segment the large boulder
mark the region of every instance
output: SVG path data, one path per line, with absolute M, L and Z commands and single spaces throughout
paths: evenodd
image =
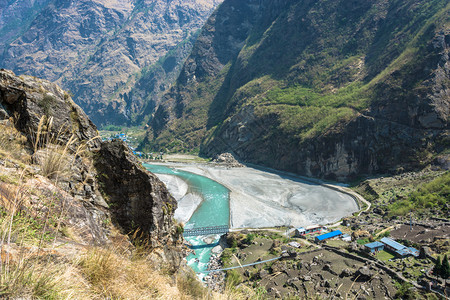
M 82 110 L 72 100 L 69 94 L 53 83 L 30 76 L 15 76 L 13 72 L 0 69 L 0 109 L 3 113 L 3 118 L 9 119 L 28 141 L 27 150 L 32 156 L 33 169 L 44 175 L 35 180 L 42 187 L 53 185 L 67 211 L 67 225 L 75 228 L 81 241 L 91 244 L 107 243 L 109 238 L 108 226 L 109 216 L 122 228 L 125 235 L 136 229 L 141 229 L 143 238 L 148 238 L 149 246 L 158 247 L 158 255 L 165 257 L 167 262 L 178 264 L 183 256 L 178 246 L 181 240 L 181 230 L 178 230 L 172 218 L 176 207 L 176 202 L 164 185 L 156 176 L 145 170 L 137 159 L 123 142 L 117 141 L 102 143 L 95 126 Z M 58 173 L 45 173 L 45 161 L 52 155 L 65 166 L 57 168 Z

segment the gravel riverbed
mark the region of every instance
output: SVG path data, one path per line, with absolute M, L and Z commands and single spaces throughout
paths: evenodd
M 204 176 L 216 181 L 230 190 L 230 228 L 257 228 L 289 225 L 294 226 L 306 226 L 314 224 L 329 224 L 337 221 L 346 216 L 358 211 L 358 205 L 351 196 L 305 180 L 294 175 L 272 173 L 248 167 L 232 168 L 213 164 L 175 163 L 164 163 L 163 165 Z M 178 221 L 186 222 L 201 202 L 200 196 L 190 193 L 185 182 L 175 176 L 156 174 L 167 186 L 172 195 L 177 199 L 179 207 L 174 214 Z

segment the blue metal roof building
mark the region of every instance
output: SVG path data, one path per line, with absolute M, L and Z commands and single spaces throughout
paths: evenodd
M 405 248 L 407 247 L 389 238 L 385 237 L 380 240 L 380 241 L 390 248 L 394 250 L 403 250 L 401 249 Z
M 388 249 L 394 252 L 398 255 L 402 257 L 410 255 L 417 257 L 419 256 L 419 251 L 416 249 L 411 247 L 407 247 L 397 242 L 392 239 L 385 237 L 380 240 L 383 244 L 385 244 Z
M 385 246 L 383 243 L 377 241 L 375 242 L 369 243 L 364 245 L 366 249 L 372 253 L 374 253 L 383 250 Z
M 325 234 L 320 235 L 315 238 L 316 242 L 320 242 L 330 238 L 336 237 L 342 235 L 342 232 L 340 230 L 336 230 Z

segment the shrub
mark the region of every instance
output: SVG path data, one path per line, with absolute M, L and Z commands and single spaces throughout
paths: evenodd
M 232 270 L 227 271 L 226 280 L 226 282 L 227 286 L 234 287 L 241 283 L 242 281 L 242 277 L 240 273 L 234 269 Z
M 449 212 L 447 207 L 450 197 L 450 172 L 447 172 L 442 175 L 429 182 L 422 185 L 417 190 L 413 192 L 405 199 L 399 200 L 389 205 L 390 216 L 402 216 L 407 214 L 412 211 L 416 211 L 420 212 L 427 208 L 437 208 L 443 213 Z
M 39 104 L 39 106 L 43 109 L 44 113 L 46 116 L 50 116 L 50 110 L 52 106 L 53 106 L 55 101 L 55 97 L 49 94 L 46 94 L 43 98 L 43 99 Z
M 253 233 L 249 233 L 248 235 L 247 233 L 245 240 L 244 238 L 244 243 L 249 244 L 251 244 L 254 240 L 256 236 L 257 235 Z

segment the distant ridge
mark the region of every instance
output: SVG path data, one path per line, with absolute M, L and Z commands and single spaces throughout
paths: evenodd
M 150 115 L 157 104 L 159 94 L 168 88 L 176 78 L 184 60 L 188 56 L 197 32 L 221 0 L 189 0 L 161 1 L 157 0 L 77 1 L 57 1 L 41 0 L 33 1 L 15 0 L 0 4 L 0 68 L 12 69 L 16 73 L 37 76 L 60 84 L 63 88 L 71 91 L 74 99 L 87 113 L 97 125 L 111 124 L 126 125 L 140 124 L 144 119 L 145 114 Z

